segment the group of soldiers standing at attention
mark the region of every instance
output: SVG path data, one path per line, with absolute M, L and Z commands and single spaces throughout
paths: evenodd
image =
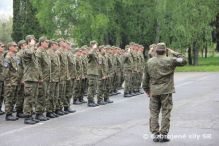
M 77 112 L 69 107 L 72 100 L 75 105 L 87 103 L 88 107 L 94 107 L 111 103 L 114 103 L 109 97 L 114 95 L 121 94 L 118 90 L 122 88 L 124 81 L 124 97 L 130 97 L 145 93 L 141 89 L 141 85 L 145 62 L 143 52 L 145 48 L 141 45 L 135 43 L 131 43 L 124 49 L 108 45 L 99 47 L 96 41 L 91 41 L 89 46 L 83 46 L 80 48 L 72 48 L 71 43 L 63 39 L 53 40 L 49 40 L 44 36 L 39 38 L 38 43 L 33 35 L 29 35 L 17 43 L 13 42 L 8 43 L 7 46 L 0 42 L 0 115 L 5 114 L 2 110 L 3 100 L 5 107 L 6 121 L 15 121 L 20 118 L 24 118 L 24 124 L 35 124 L 41 121 L 45 121 L 54 118 L 70 113 Z M 12 115 L 15 110 L 16 112 L 16 116 Z M 83 99 L 87 95 L 87 101 Z M 94 100 L 96 95 L 97 101 Z M 3 49 L 7 48 L 7 52 Z

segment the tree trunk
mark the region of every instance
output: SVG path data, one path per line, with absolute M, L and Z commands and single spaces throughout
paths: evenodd
M 190 46 L 188 49 L 188 61 L 189 65 L 192 65 L 192 50 Z
M 193 45 L 193 53 L 194 57 L 193 60 L 193 64 L 194 66 L 198 66 L 198 63 L 199 51 L 197 43 L 198 42 L 194 42 Z
M 155 43 L 159 43 L 160 39 L 160 25 L 158 20 L 157 19 L 156 26 L 156 32 Z
M 206 42 L 204 50 L 205 54 L 204 57 L 207 58 L 208 53 L 207 42 Z

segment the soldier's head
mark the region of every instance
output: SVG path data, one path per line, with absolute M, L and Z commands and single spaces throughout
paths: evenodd
M 163 43 L 158 43 L 156 46 L 156 53 L 159 55 L 164 55 L 166 52 L 166 44 L 162 42 Z
M 90 42 L 90 47 L 94 49 L 95 49 L 99 46 L 98 45 L 97 41 L 94 40 Z
M 64 48 L 65 46 L 65 40 L 63 38 L 59 38 L 58 40 L 57 38 L 58 45 L 59 43 L 60 48 Z
M 43 36 L 39 38 L 39 46 L 45 49 L 47 49 L 49 44 L 49 39 L 48 41 L 47 37 Z
M 3 53 L 4 51 L 5 46 L 1 41 L 0 43 L 0 53 Z
M 27 44 L 25 40 L 20 40 L 18 43 L 18 48 L 21 49 L 25 49 L 27 46 Z
M 10 52 L 16 53 L 17 51 L 17 44 L 14 42 L 9 42 L 7 45 L 9 53 Z
M 50 40 L 49 43 L 49 48 L 50 48 L 55 51 L 58 49 L 58 43 L 54 40 Z
M 25 38 L 26 43 L 31 46 L 34 46 L 36 44 L 36 40 L 34 35 L 27 35 Z

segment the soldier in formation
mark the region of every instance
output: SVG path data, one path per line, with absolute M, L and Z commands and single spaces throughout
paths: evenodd
M 41 121 L 44 121 L 77 111 L 70 109 L 71 101 L 76 105 L 87 103 L 88 107 L 95 107 L 101 105 L 105 105 L 113 102 L 109 97 L 120 94 L 122 93 L 118 91 L 124 87 L 124 97 L 130 97 L 144 93 L 141 90 L 141 84 L 144 68 L 144 62 L 145 62 L 143 54 L 144 47 L 135 43 L 131 43 L 126 46 L 126 50 L 113 46 L 98 46 L 97 41 L 91 41 L 89 46 L 83 46 L 80 48 L 72 48 L 71 43 L 63 39 L 53 40 L 49 40 L 44 36 L 39 38 L 38 43 L 33 35 L 29 35 L 25 37 L 25 40 L 18 41 L 18 44 L 12 42 L 7 45 L 7 49 L 4 53 L 5 48 L 4 44 L 0 42 L 0 115 L 4 113 L 1 107 L 4 101 L 6 117 L 4 118 L 8 121 L 14 121 L 20 118 L 24 118 L 24 124 L 35 124 Z M 13 115 L 13 109 L 16 109 L 16 116 Z M 87 101 L 83 98 L 87 95 Z

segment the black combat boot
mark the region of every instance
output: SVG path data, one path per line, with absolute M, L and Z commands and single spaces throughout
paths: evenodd
M 88 101 L 88 107 L 94 107 L 99 106 L 97 103 L 96 105 L 94 101 Z
M 153 141 L 155 142 L 159 142 L 160 140 L 159 134 L 154 134 L 153 137 Z
M 113 101 L 108 98 L 104 98 L 104 101 L 107 103 L 113 103 Z
M 80 99 L 79 97 L 79 101 L 82 103 L 86 103 L 88 102 L 84 100 L 82 96 Z
M 37 123 L 37 122 L 33 120 L 32 116 L 26 116 L 24 120 L 24 124 L 28 124 L 32 125 Z
M 59 115 L 54 112 L 51 113 L 56 117 L 59 117 Z
M 131 97 L 133 96 L 128 93 L 124 93 L 124 97 L 126 98 Z
M 55 111 L 56 114 L 60 116 L 63 116 L 65 114 L 59 109 Z
M 46 117 L 51 118 L 56 118 L 56 116 L 51 112 L 47 112 L 46 115 Z
M 102 105 L 108 104 L 103 100 L 98 100 L 97 104 Z
M 64 107 L 64 111 L 67 111 L 69 113 L 75 113 L 76 111 L 77 110 L 73 110 L 69 107 Z
M 131 91 L 131 92 L 128 93 L 132 96 L 130 97 L 135 96 L 138 94 L 135 94 L 135 93 Z
M 49 119 L 42 114 L 36 114 L 35 120 L 36 119 L 42 121 L 47 121 Z
M 25 118 L 25 114 L 24 116 L 23 112 L 17 112 L 16 117 L 21 118 Z
M 17 112 L 16 117 L 21 118 L 25 118 L 25 114 L 24 114 L 22 109 L 20 110 L 21 109 L 17 110 Z
M 159 142 L 169 142 L 170 140 L 167 135 L 165 135 L 161 134 L 160 137 Z
M 16 117 L 11 114 L 6 114 L 5 120 L 8 121 L 16 121 L 18 119 Z
M 77 97 L 76 99 L 73 100 L 73 104 L 75 105 L 79 105 L 83 103 L 79 101 Z

